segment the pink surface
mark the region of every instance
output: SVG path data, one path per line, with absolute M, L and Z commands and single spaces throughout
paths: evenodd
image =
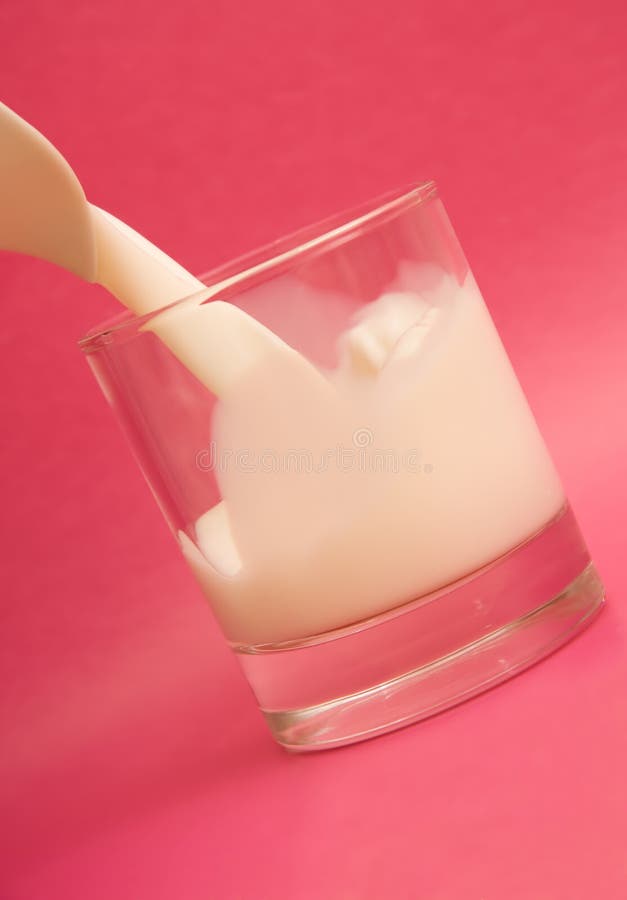
M 447 206 L 557 462 L 608 590 L 609 609 L 581 638 L 516 680 L 432 720 L 362 745 L 307 757 L 290 757 L 273 745 L 251 698 L 73 341 L 114 307 L 113 301 L 43 263 L 0 256 L 3 481 L 0 661 L 0 897 L 4 900 L 199 900 L 207 898 L 445 898 L 482 900 L 624 898 L 627 894 L 627 574 L 624 563 L 627 453 L 626 403 L 627 14 L 623 2 L 389 3 L 198 2 L 148 3 L 6 0 L 0 8 L 0 64 L 3 99 L 43 129 L 68 154 L 92 198 L 146 233 L 195 271 L 389 188 L 427 176 L 438 178 Z

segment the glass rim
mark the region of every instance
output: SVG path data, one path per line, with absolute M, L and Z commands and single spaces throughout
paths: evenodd
M 78 342 L 79 348 L 86 353 L 92 352 L 111 340 L 111 336 L 130 328 L 140 328 L 162 313 L 193 303 L 210 302 L 217 299 L 225 300 L 245 287 L 270 278 L 291 268 L 295 262 L 309 259 L 372 229 L 383 222 L 396 217 L 413 206 L 421 204 L 438 196 L 438 189 L 435 180 L 427 180 L 389 191 L 361 204 L 351 207 L 296 230 L 234 258 L 197 276 L 206 287 L 139 316 L 124 308 L 118 313 L 90 329 Z

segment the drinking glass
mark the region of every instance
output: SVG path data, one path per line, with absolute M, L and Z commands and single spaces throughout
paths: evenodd
M 275 739 L 290 750 L 312 750 L 350 743 L 414 722 L 477 694 L 529 666 L 580 631 L 603 605 L 603 589 L 540 433 L 470 271 L 432 181 L 387 196 L 277 242 L 202 277 L 206 290 L 141 318 L 126 313 L 92 331 L 80 342 L 91 368 L 124 429 L 159 506 L 238 660 Z

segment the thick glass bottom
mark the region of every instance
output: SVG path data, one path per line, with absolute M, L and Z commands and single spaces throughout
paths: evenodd
M 604 603 L 603 586 L 591 561 L 570 507 L 566 507 L 543 530 L 491 564 L 445 588 L 369 620 L 309 639 L 280 644 L 235 648 L 275 739 L 289 750 L 304 751 L 341 746 L 399 728 L 443 710 L 501 682 L 547 655 L 582 629 Z

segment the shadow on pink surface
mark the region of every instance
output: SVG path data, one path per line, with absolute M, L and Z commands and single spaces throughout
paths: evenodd
M 179 612 L 153 624 L 150 634 L 134 634 L 134 642 L 118 648 L 104 668 L 78 679 L 52 672 L 45 699 L 39 708 L 23 706 L 10 731 L 4 732 L 1 751 L 3 816 L 0 828 L 0 856 L 4 859 L 3 878 L 23 870 L 96 832 L 195 794 L 205 794 L 212 786 L 255 771 L 282 752 L 271 740 L 244 679 L 199 597 Z

